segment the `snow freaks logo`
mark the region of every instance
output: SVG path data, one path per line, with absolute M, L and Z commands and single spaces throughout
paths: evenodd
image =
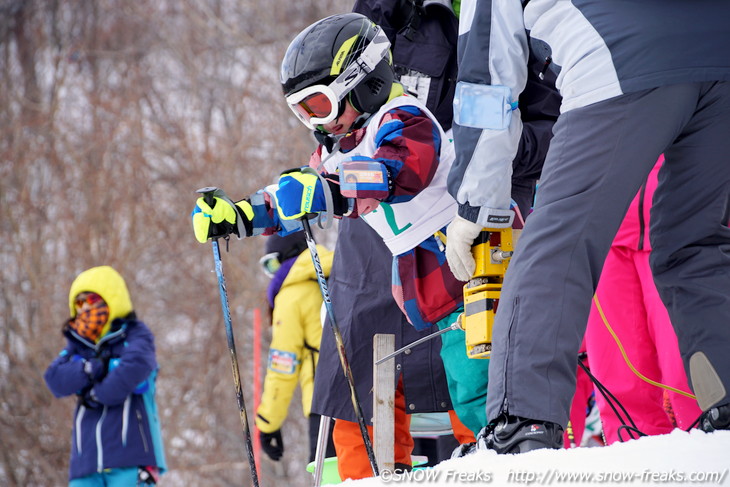
M 493 474 L 489 472 L 473 472 L 442 470 L 424 469 L 416 469 L 410 472 L 397 473 L 387 470 L 380 473 L 380 480 L 384 483 L 417 482 L 420 483 L 438 483 L 439 485 L 447 483 L 468 484 L 493 483 Z

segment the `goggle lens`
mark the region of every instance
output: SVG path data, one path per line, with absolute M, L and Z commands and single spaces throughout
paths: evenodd
M 276 273 L 281 267 L 278 257 L 279 253 L 271 253 L 273 254 L 268 254 L 261 258 L 260 262 L 267 276 L 273 277 Z
M 75 298 L 75 304 L 76 308 L 82 308 L 86 304 L 93 306 L 103 300 L 100 295 L 93 293 L 89 293 L 84 295 L 80 295 Z
M 330 115 L 333 109 L 330 99 L 323 93 L 314 93 L 295 105 L 295 110 L 307 119 L 314 117 L 319 118 L 325 118 Z
M 277 259 L 269 259 L 264 264 L 267 271 L 272 274 L 276 273 L 279 269 L 280 269 L 281 265 Z

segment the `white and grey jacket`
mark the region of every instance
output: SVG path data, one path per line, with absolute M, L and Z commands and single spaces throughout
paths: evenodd
M 640 0 L 530 0 L 464 0 L 461 7 L 459 49 L 459 85 L 506 86 L 510 93 L 507 108 L 523 92 L 528 75 L 528 56 L 530 52 L 544 61 L 541 75 L 552 75 L 562 98 L 561 113 L 625 94 L 670 84 L 730 79 L 730 23 L 730 2 L 708 0 L 690 1 Z M 493 217 L 503 215 L 510 204 L 511 173 L 523 130 L 519 107 L 511 111 L 511 120 L 496 129 L 454 122 L 456 159 L 449 176 L 449 190 L 459 204 L 459 215 L 488 227 L 494 227 Z M 468 100 L 462 99 L 460 106 L 469 106 Z M 455 101 L 455 119 L 460 108 Z

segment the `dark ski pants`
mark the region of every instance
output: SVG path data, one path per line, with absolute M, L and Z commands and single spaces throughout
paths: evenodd
M 676 84 L 625 95 L 561 114 L 546 158 L 534 212 L 530 215 L 508 270 L 495 323 L 487 400 L 487 419 L 492 420 L 502 413 L 566 425 L 575 385 L 577 354 L 585 330 L 592 298 L 610 245 L 631 201 L 662 152 L 667 160 L 660 173 L 651 216 L 652 269 L 658 290 L 669 311 L 694 393 L 703 409 L 730 402 L 730 230 L 728 226 L 730 177 L 730 82 Z

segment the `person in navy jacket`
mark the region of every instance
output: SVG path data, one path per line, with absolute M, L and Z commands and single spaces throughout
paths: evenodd
M 69 292 L 70 317 L 64 324 L 62 331 L 67 341 L 66 346 L 48 368 L 44 376 L 47 386 L 56 397 L 77 396 L 73 425 L 69 472 L 69 487 L 120 487 L 153 485 L 166 468 L 160 425 L 155 399 L 155 384 L 158 367 L 155 355 L 154 336 L 147 326 L 136 318 L 125 281 L 117 271 L 107 265 L 83 271 L 74 281 Z

